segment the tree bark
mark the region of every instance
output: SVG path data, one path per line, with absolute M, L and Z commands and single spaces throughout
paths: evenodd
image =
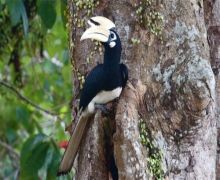
M 216 110 L 216 117 L 215 117 L 217 121 L 217 140 L 218 138 L 217 145 L 217 149 L 216 170 L 216 179 L 220 179 L 220 153 L 219 148 L 220 150 L 220 144 L 219 140 L 220 136 L 220 124 L 219 119 L 220 111 L 219 107 L 220 103 L 219 96 L 220 98 L 220 86 L 219 88 L 220 82 L 219 74 L 220 56 L 220 10 L 219 12 L 220 6 L 220 0 L 213 1 L 211 0 L 205 0 L 204 3 L 205 20 L 208 37 L 208 41 L 210 49 L 210 59 L 212 68 L 215 75 L 216 85 L 216 105 L 217 103 Z
M 129 67 L 129 82 L 117 103 L 113 105 L 112 115 L 105 117 L 99 111 L 90 123 L 79 152 L 76 179 L 111 179 L 111 176 L 123 179 L 216 179 L 216 171 L 217 133 L 216 122 L 219 115 L 218 100 L 219 89 L 215 89 L 215 80 L 219 82 L 218 73 L 215 77 L 213 73 L 218 70 L 220 36 L 219 29 L 219 0 L 214 1 L 188 0 L 141 1 L 134 0 L 110 1 L 106 0 L 90 1 L 93 5 L 89 6 L 87 1 L 69 0 L 68 4 L 69 16 L 71 60 L 73 65 L 74 95 L 76 100 L 86 74 L 97 62 L 102 63 L 103 50 L 100 44 L 91 41 L 79 42 L 80 37 L 86 28 L 84 20 L 96 15 L 102 15 L 114 21 L 123 46 L 122 61 Z M 160 23 L 159 17 L 163 17 L 162 26 L 155 30 L 154 26 Z M 207 37 L 211 43 L 208 44 Z M 82 8 L 79 2 L 83 3 Z

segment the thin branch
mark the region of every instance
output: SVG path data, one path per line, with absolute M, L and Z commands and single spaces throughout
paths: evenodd
M 11 161 L 12 166 L 16 169 L 17 172 L 19 172 L 19 171 L 20 164 L 19 166 L 20 159 L 19 161 L 20 157 L 19 154 L 12 148 L 14 147 L 12 147 L 8 144 L 0 140 L 0 146 L 2 146 L 6 151 Z
M 11 153 L 12 154 L 13 154 L 16 159 L 19 160 L 19 155 L 11 146 L 4 142 L 0 140 L 0 146 L 1 146 Z
M 9 89 L 14 92 L 17 96 L 19 98 L 26 103 L 30 105 L 36 109 L 52 116 L 58 116 L 59 114 L 52 112 L 41 107 L 37 105 L 25 97 L 15 88 L 7 83 L 6 83 L 2 81 L 0 81 L 0 85 L 1 85 Z

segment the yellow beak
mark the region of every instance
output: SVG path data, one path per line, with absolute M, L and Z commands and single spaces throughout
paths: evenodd
M 102 27 L 97 26 L 93 26 L 91 27 L 85 31 L 81 37 L 80 41 L 81 39 L 81 41 L 87 39 L 92 39 L 97 40 L 103 42 L 107 42 L 109 38 L 110 32 L 109 30 Z

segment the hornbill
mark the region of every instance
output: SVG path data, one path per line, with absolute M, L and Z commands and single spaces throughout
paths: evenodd
M 120 38 L 114 29 L 115 28 L 115 24 L 107 18 L 99 16 L 90 18 L 88 22 L 90 26 L 83 34 L 81 37 L 81 40 L 90 39 L 101 41 L 103 45 L 105 50 L 104 55 L 104 60 L 103 64 L 99 64 L 93 68 L 86 78 L 83 88 L 81 93 L 79 106 L 80 114 L 78 122 L 73 132 L 69 141 L 68 146 L 65 152 L 58 171 L 58 175 L 64 174 L 68 173 L 71 169 L 79 147 L 86 126 L 90 115 L 94 113 L 97 105 L 105 104 L 119 97 L 121 93 L 123 87 L 125 87 L 128 77 L 128 71 L 126 65 L 120 63 L 121 52 L 122 50 Z

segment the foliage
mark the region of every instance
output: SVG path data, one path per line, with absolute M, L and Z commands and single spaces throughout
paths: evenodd
M 28 139 L 24 144 L 21 151 L 21 165 L 20 178 L 23 179 L 38 179 L 38 172 L 40 173 L 39 174 L 42 179 L 54 179 L 56 176 L 56 168 L 59 163 L 60 158 L 59 157 L 59 152 L 57 148 L 49 138 L 43 134 L 38 134 L 28 138 Z M 41 168 L 46 169 L 48 170 L 46 171 L 44 170 L 40 172 L 39 171 Z
M 70 121 L 70 108 L 69 106 L 71 98 L 71 68 L 69 62 L 67 35 L 65 27 L 66 23 L 66 1 L 44 0 L 0 0 L 0 104 L 0 160 L 0 179 L 17 179 L 19 175 L 21 179 L 54 179 L 57 167 L 61 155 L 56 143 L 65 138 L 64 129 L 64 123 Z
M 163 16 L 158 11 L 157 3 L 152 0 L 142 0 L 144 1 L 140 1 L 135 5 L 136 9 L 136 14 L 138 18 L 138 20 L 140 24 L 143 28 L 147 28 L 150 32 L 161 39 L 162 39 L 163 21 Z
M 149 170 L 152 175 L 154 179 L 160 180 L 164 179 L 164 174 L 161 163 L 162 159 L 162 154 L 160 150 L 156 147 L 152 141 L 152 139 L 148 130 L 147 129 L 146 123 L 141 119 L 139 127 L 140 133 L 141 142 L 143 146 L 147 149 L 148 153 L 147 161 Z

